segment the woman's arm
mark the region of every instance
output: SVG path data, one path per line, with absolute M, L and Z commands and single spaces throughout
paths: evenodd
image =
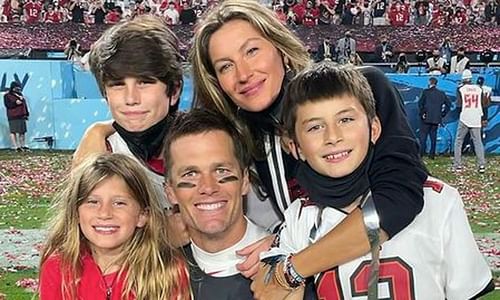
M 107 151 L 106 142 L 106 138 L 115 132 L 115 130 L 112 126 L 112 119 L 111 121 L 97 122 L 93 124 L 87 129 L 76 150 L 73 155 L 72 167 L 78 166 L 84 158 L 85 159 L 89 155 L 95 153 L 103 153 Z

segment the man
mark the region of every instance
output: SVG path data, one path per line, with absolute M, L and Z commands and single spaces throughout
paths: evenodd
M 429 134 L 431 141 L 431 148 L 429 154 L 430 159 L 434 159 L 436 147 L 437 129 L 443 118 L 450 110 L 451 103 L 445 93 L 437 89 L 438 80 L 434 77 L 429 78 L 429 88 L 423 91 L 418 103 L 419 110 L 419 114 L 421 118 L 420 137 L 421 155 L 424 156 L 426 148 L 426 143 L 427 137 Z
M 432 75 L 440 75 L 444 73 L 446 73 L 446 61 L 442 56 L 441 58 L 439 49 L 434 49 L 432 53 L 432 57 L 431 57 L 427 59 L 427 72 L 431 74 Z
M 377 0 L 372 3 L 373 11 L 373 26 L 382 26 L 386 25 L 386 13 L 388 5 L 386 1 L 387 0 Z
M 352 35 L 350 31 L 346 31 L 345 34 L 344 38 L 339 39 L 337 42 L 336 51 L 338 55 L 338 63 L 343 64 L 345 64 L 349 62 L 350 57 L 356 53 L 356 42 L 352 37 Z
M 490 106 L 489 105 L 491 102 L 492 88 L 486 85 L 484 85 L 484 78 L 483 76 L 479 76 L 476 82 L 478 86 L 480 86 L 483 92 L 485 99 L 486 106 Z
M 126 154 L 136 159 L 146 168 L 147 172 L 163 202 L 164 207 L 170 206 L 164 194 L 163 187 L 164 164 L 161 155 L 164 137 L 170 128 L 170 124 L 177 109 L 182 80 L 181 56 L 178 51 L 178 41 L 176 37 L 168 28 L 164 21 L 150 16 L 141 16 L 129 21 L 115 25 L 106 31 L 103 35 L 92 47 L 90 57 L 90 66 L 99 86 L 101 93 L 105 96 L 114 120 L 113 127 L 103 126 L 96 129 L 106 131 L 105 135 L 98 133 L 94 141 L 84 141 L 90 149 L 86 149 L 82 151 L 94 152 L 99 149 L 103 137 L 110 135 L 107 139 L 107 147 L 108 151 Z M 80 159 L 86 155 L 79 153 Z
M 251 157 L 244 143 L 244 138 L 226 118 L 211 112 L 195 109 L 189 113 L 179 116 L 173 124 L 164 146 L 165 151 L 164 159 L 167 163 L 166 173 L 167 193 L 170 200 L 178 207 L 191 239 L 191 244 L 185 247 L 186 254 L 191 263 L 190 275 L 192 288 L 195 299 L 213 300 L 226 299 L 253 299 L 250 287 L 251 280 L 244 277 L 237 269 L 237 264 L 244 261 L 244 257 L 238 255 L 237 251 L 267 236 L 267 232 L 250 221 L 244 215 L 245 198 L 250 189 Z
M 23 7 L 25 19 L 26 23 L 31 23 L 29 24 L 35 23 L 40 21 L 40 18 L 42 14 L 43 6 L 41 2 L 34 0 L 30 0 L 26 3 L 25 3 Z
M 462 75 L 462 79 L 463 85 L 457 89 L 457 108 L 461 110 L 457 128 L 454 150 L 454 161 L 453 166 L 454 170 L 460 170 L 462 166 L 461 165 L 462 144 L 467 133 L 470 133 L 471 137 L 472 138 L 477 159 L 479 173 L 485 173 L 485 164 L 486 164 L 483 144 L 481 138 L 481 127 L 486 123 L 486 117 L 483 113 L 483 107 L 486 103 L 486 98 L 480 86 L 476 85 L 472 83 L 472 74 L 470 70 L 465 70 Z
M 376 46 L 375 50 L 376 62 L 390 62 L 393 56 L 393 47 L 388 42 L 387 37 L 383 37 L 380 44 Z
M 484 144 L 485 135 L 483 131 L 484 127 L 488 126 L 487 125 L 488 112 L 488 108 L 491 103 L 492 88 L 486 85 L 484 85 L 484 78 L 483 76 L 479 76 L 476 81 L 477 85 L 481 87 L 483 94 L 485 98 L 484 104 L 482 108 L 483 108 L 483 114 L 485 117 L 481 129 L 481 138 Z
M 25 135 L 27 130 L 26 121 L 29 117 L 29 113 L 25 98 L 23 96 L 20 83 L 16 81 L 13 81 L 10 86 L 10 88 L 4 96 L 4 104 L 6 108 L 7 117 L 9 125 L 11 142 L 14 150 L 18 151 L 28 151 L 29 149 L 25 143 Z
M 321 61 L 325 60 L 332 61 L 334 54 L 334 45 L 331 44 L 330 39 L 329 37 L 325 37 L 323 43 L 319 45 L 317 53 L 317 56 L 316 61 Z
M 469 69 L 469 60 L 465 55 L 465 49 L 464 47 L 460 47 L 457 52 L 457 55 L 456 55 L 451 58 L 450 69 L 450 74 L 462 74 L 465 69 Z

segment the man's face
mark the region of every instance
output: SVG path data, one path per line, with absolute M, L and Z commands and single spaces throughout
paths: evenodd
M 193 240 L 205 240 L 214 238 L 233 239 L 237 236 L 241 236 L 241 232 L 236 232 L 237 224 L 244 222 L 242 196 L 247 194 L 249 190 L 248 172 L 242 170 L 235 155 L 233 142 L 228 134 L 219 130 L 183 136 L 174 141 L 170 147 L 172 165 L 167 187 L 167 192 L 172 202 L 179 204 L 180 212 Z
M 169 111 L 169 106 L 175 104 L 178 100 L 178 91 L 173 93 L 170 98 L 167 94 L 167 86 L 162 82 L 153 78 L 145 78 L 127 77 L 120 80 L 109 81 L 105 85 L 106 96 L 111 113 L 116 122 L 127 130 L 133 132 L 141 132 L 151 127 L 166 117 Z

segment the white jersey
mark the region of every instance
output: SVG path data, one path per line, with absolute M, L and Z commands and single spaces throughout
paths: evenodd
M 158 196 L 161 201 L 161 206 L 165 208 L 171 208 L 172 206 L 166 197 L 166 194 L 164 190 L 164 176 L 158 174 L 152 171 L 143 164 L 145 163 L 136 158 L 134 154 L 130 150 L 128 146 L 121 136 L 116 132 L 108 137 L 107 140 L 111 147 L 111 151 L 114 153 L 120 153 L 128 156 L 132 158 L 138 162 L 143 167 L 155 190 Z
M 453 56 L 451 59 L 450 68 L 450 72 L 451 74 L 456 73 L 462 74 L 463 72 L 466 68 L 469 61 L 470 60 L 466 57 L 463 57 L 459 62 L 457 56 Z
M 432 56 L 431 58 L 427 59 L 427 62 L 429 69 L 437 68 L 441 69 L 445 67 L 446 63 L 446 61 L 444 58 L 440 57 L 439 58 L 436 62 Z M 442 71 L 438 70 L 433 70 L 435 71 L 430 71 L 430 73 L 436 75 L 440 75 Z
M 478 85 L 472 84 L 466 84 L 459 88 L 459 92 L 462 100 L 462 110 L 460 114 L 460 121 L 468 127 L 481 127 L 481 117 L 483 116 L 482 103 L 482 89 Z
M 421 300 L 434 299 L 468 299 L 480 293 L 492 279 L 491 271 L 476 244 L 466 216 L 461 198 L 457 190 L 434 178 L 429 178 L 424 186 L 424 208 L 411 224 L 391 239 L 382 244 L 380 255 L 379 299 L 416 299 Z M 261 258 L 282 254 L 297 253 L 326 234 L 346 217 L 345 213 L 330 207 L 323 208 L 320 226 L 318 228 L 318 214 L 321 210 L 309 201 L 301 200 L 292 203 L 285 213 L 285 219 L 280 236 L 279 246 L 262 255 Z M 368 273 L 372 255 L 368 254 L 348 263 L 317 275 L 315 279 L 319 299 L 329 300 L 346 299 L 366 299 Z M 316 227 L 317 231 L 316 238 L 310 238 L 311 228 Z

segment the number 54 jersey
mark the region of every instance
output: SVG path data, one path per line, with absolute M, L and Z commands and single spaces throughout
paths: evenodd
M 469 299 L 484 290 L 492 279 L 491 271 L 477 246 L 470 228 L 460 195 L 457 190 L 436 179 L 428 178 L 424 186 L 424 208 L 410 225 L 390 240 L 381 245 L 380 260 L 380 273 L 378 287 L 379 299 L 417 299 L 421 300 L 436 299 Z M 282 226 L 279 239 L 279 245 L 262 255 L 261 258 L 282 254 L 297 253 L 326 234 L 344 219 L 347 214 L 333 208 L 327 207 L 322 210 L 304 199 L 295 201 L 285 212 L 285 222 Z M 369 254 L 315 276 L 315 280 L 318 298 L 323 300 L 358 299 L 366 299 L 368 278 L 371 255 Z M 316 230 L 315 239 L 309 236 Z

